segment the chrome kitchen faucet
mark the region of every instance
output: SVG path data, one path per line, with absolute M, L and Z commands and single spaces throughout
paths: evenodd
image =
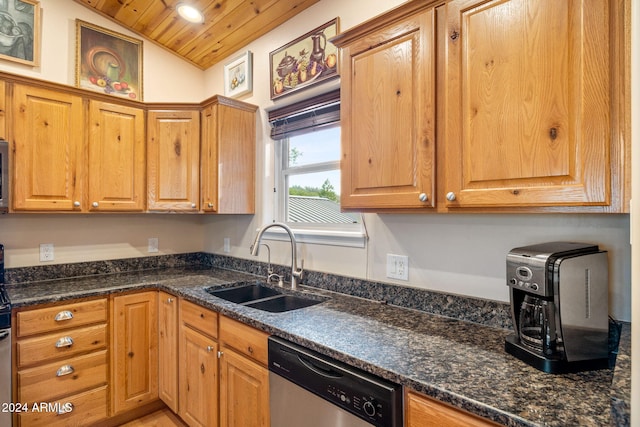
M 264 226 L 259 230 L 250 249 L 252 255 L 257 256 L 259 252 L 260 242 L 265 231 L 273 227 L 279 227 L 283 229 L 288 233 L 291 243 L 291 249 L 292 253 L 291 260 L 291 289 L 296 290 L 299 282 L 302 280 L 304 261 L 301 261 L 301 268 L 298 269 L 297 264 L 297 242 L 294 234 L 290 227 L 283 223 L 276 222 Z

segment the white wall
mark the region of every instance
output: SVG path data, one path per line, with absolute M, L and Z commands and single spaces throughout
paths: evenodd
M 137 39 L 142 38 L 85 7 L 70 0 L 40 0 L 42 16 L 41 60 L 39 67 L 32 67 L 4 60 L 0 61 L 0 70 L 12 73 L 68 85 L 75 86 L 76 18 Z M 199 102 L 203 100 L 202 92 L 204 81 L 204 74 L 200 69 L 184 61 L 176 60 L 177 56 L 148 41 L 143 41 L 143 93 L 145 102 L 164 102 L 168 100 L 179 102 Z
M 159 254 L 180 253 L 203 250 L 202 219 L 198 216 L 180 215 L 75 215 L 9 214 L 0 217 L 0 243 L 5 244 L 7 268 L 42 265 L 39 261 L 39 243 L 53 243 L 55 259 L 52 263 L 62 263 L 147 256 L 147 238 L 159 237 Z M 76 18 L 135 38 L 139 37 L 116 25 L 109 20 L 70 0 L 41 0 L 43 36 L 41 42 L 41 62 L 39 67 L 32 67 L 3 60 L 0 61 L 0 71 L 75 86 Z M 148 102 L 170 101 L 183 102 L 199 102 L 203 100 L 204 72 L 163 49 L 143 40 L 143 66 L 144 100 Z
M 366 249 L 359 249 L 314 245 L 302 245 L 301 252 L 307 269 L 333 272 L 353 277 L 403 284 L 408 283 L 386 279 L 386 253 L 409 255 L 409 285 L 417 287 L 504 301 L 508 301 L 508 289 L 505 283 L 505 258 L 508 251 L 517 246 L 562 239 L 595 243 L 609 251 L 610 271 L 610 311 L 614 317 L 630 321 L 630 259 L 628 215 L 453 215 L 432 214 L 386 215 L 367 214 L 365 218 L 370 239 Z M 278 99 L 275 103 L 269 99 L 269 52 L 339 15 L 342 31 L 402 3 L 401 1 L 341 0 L 323 0 L 247 47 L 253 53 L 254 66 L 253 93 L 242 99 L 260 106 L 257 171 L 258 181 L 258 213 L 253 217 L 207 218 L 205 250 L 222 254 L 223 237 L 231 237 L 233 255 L 250 259 L 249 248 L 257 228 L 273 219 L 273 143 L 270 139 L 266 109 L 285 104 L 304 96 L 311 96 L 309 91 Z M 206 92 L 222 92 L 222 63 L 206 71 Z M 288 265 L 290 258 L 289 244 L 272 242 L 272 257 L 279 263 Z M 261 251 L 260 260 L 266 260 L 266 251 Z
M 386 282 L 384 266 L 387 252 L 409 255 L 409 285 L 413 286 L 505 301 L 508 299 L 504 276 L 506 253 L 513 247 L 550 240 L 565 239 L 598 243 L 610 253 L 611 274 L 610 311 L 617 318 L 631 320 L 630 281 L 629 215 L 384 215 L 366 214 L 365 219 L 370 237 L 367 248 L 359 249 L 314 245 L 301 245 L 305 268 Z M 402 2 L 398 0 L 322 0 L 292 20 L 246 47 L 254 53 L 254 91 L 241 99 L 260 106 L 258 120 L 257 199 L 258 213 L 254 216 L 124 215 L 8 215 L 0 218 L 0 241 L 7 248 L 7 268 L 38 264 L 38 247 L 40 243 L 54 243 L 56 247 L 56 262 L 72 262 L 146 255 L 146 238 L 159 237 L 161 254 L 204 250 L 223 254 L 223 237 L 231 237 L 232 255 L 250 259 L 249 246 L 257 228 L 273 218 L 272 193 L 273 182 L 272 147 L 265 108 L 273 107 L 275 103 L 269 100 L 268 53 L 338 15 L 343 31 Z M 0 70 L 66 84 L 73 85 L 75 69 L 75 18 L 81 19 L 135 37 L 104 18 L 69 0 L 41 0 L 44 32 L 41 67 L 34 69 L 1 61 Z M 146 101 L 196 102 L 222 91 L 222 63 L 203 72 L 148 42 L 144 42 L 144 92 Z M 288 244 L 272 243 L 272 253 L 275 263 L 288 264 L 290 257 Z M 310 95 L 311 91 L 302 91 L 296 95 L 282 98 L 277 105 Z M 266 251 L 261 251 L 260 259 L 265 260 Z

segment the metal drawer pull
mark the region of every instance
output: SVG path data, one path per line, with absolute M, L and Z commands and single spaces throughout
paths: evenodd
M 212 352 L 214 349 L 214 347 L 212 346 L 207 346 L 206 351 L 208 352 Z
M 73 319 L 73 314 L 71 311 L 65 310 L 60 312 L 55 316 L 54 320 L 56 321 L 56 322 Z
M 72 338 L 70 336 L 66 336 L 58 339 L 54 346 L 57 348 L 68 347 L 72 346 L 74 342 Z
M 70 365 L 66 364 L 68 365 L 64 365 L 57 369 L 56 376 L 59 377 L 71 374 L 74 372 L 74 368 Z
M 71 402 L 67 402 L 67 403 L 60 405 L 60 406 L 57 412 L 57 415 L 63 415 L 67 413 L 71 413 L 74 409 L 74 407 L 72 403 Z

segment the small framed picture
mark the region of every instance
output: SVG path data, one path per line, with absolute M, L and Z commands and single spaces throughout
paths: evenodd
M 252 92 L 252 53 L 248 51 L 224 65 L 224 92 L 225 96 L 236 97 Z

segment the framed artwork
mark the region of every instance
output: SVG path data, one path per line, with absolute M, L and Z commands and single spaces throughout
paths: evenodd
M 80 20 L 76 20 L 76 86 L 82 88 L 121 97 L 142 101 L 143 97 L 142 72 L 142 41 L 131 38 Z
M 224 96 L 235 97 L 243 95 L 252 91 L 252 53 L 248 51 L 224 65 Z
M 35 0 L 0 0 L 0 59 L 4 59 L 32 66 L 39 66 L 40 58 L 41 22 L 41 11 L 39 2 Z
M 269 64 L 270 68 L 271 94 L 272 100 L 318 83 L 338 76 L 338 55 L 337 48 L 328 40 L 339 33 L 339 19 L 336 18 L 270 53 Z

